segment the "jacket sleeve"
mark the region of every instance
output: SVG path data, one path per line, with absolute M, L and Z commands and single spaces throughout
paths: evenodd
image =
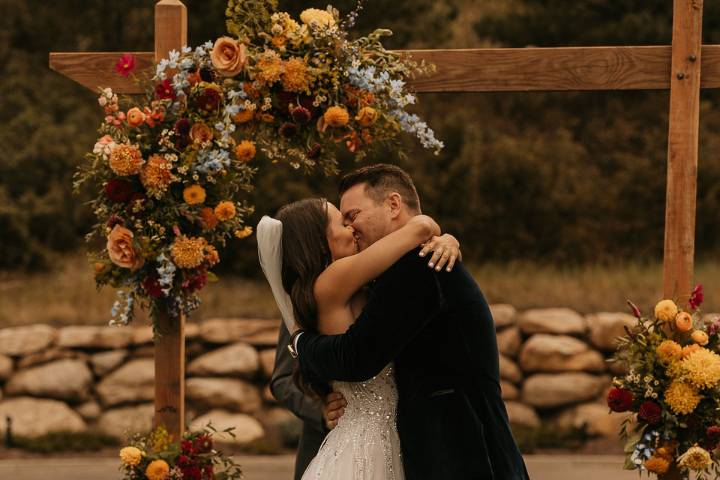
M 344 334 L 328 336 L 305 332 L 298 338 L 297 345 L 302 374 L 309 380 L 326 382 L 331 380 L 362 381 L 377 375 L 386 365 L 392 361 L 415 336 L 440 310 L 442 303 L 442 294 L 434 271 L 425 265 L 425 260 L 417 255 L 418 250 L 414 250 L 403 257 L 378 279 L 368 302 L 357 320 Z
M 275 362 L 270 384 L 270 389 L 273 395 L 280 404 L 289 410 L 302 420 L 322 432 L 327 432 L 324 421 L 319 401 L 306 395 L 294 384 L 292 376 L 295 362 L 286 349 L 290 336 L 285 324 L 281 322 Z

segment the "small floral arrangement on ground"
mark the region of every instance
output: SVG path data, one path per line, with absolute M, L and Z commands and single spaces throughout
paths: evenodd
M 424 146 L 437 151 L 443 147 L 425 123 L 404 109 L 417 101 L 406 89 L 405 80 L 415 73 L 430 71 L 429 67 L 384 49 L 380 39 L 391 32 L 383 29 L 350 41 L 347 29 L 353 25 L 362 4 L 342 21 L 334 8 L 304 10 L 298 22 L 287 13 L 276 11 L 276 2 L 269 0 L 230 0 L 227 9 L 229 35 L 193 48 L 184 47 L 158 62 L 151 78 L 137 78 L 146 92 L 142 98 L 120 98 L 109 88 L 102 89 L 98 101 L 105 115 L 96 144 L 74 179 L 76 191 L 88 183 L 98 192 L 90 204 L 98 220 L 87 240 L 102 239 L 106 247 L 92 255 L 97 286 L 112 285 L 119 296 L 112 309 L 110 325 L 127 325 L 132 319 L 136 303 L 149 309 L 155 325 L 161 311 L 175 319 L 199 307 L 199 290 L 217 278 L 210 270 L 220 262 L 219 251 L 231 237 L 244 238 L 253 232 L 246 222 L 254 208 L 242 196 L 253 189 L 254 159 L 260 152 L 272 162 L 283 161 L 307 171 L 319 165 L 326 174 L 337 172 L 336 152 L 344 148 L 360 158 L 370 150 L 388 144 L 398 149 L 397 136 L 402 130 L 417 135 Z M 131 54 L 121 55 L 114 69 L 123 76 L 132 75 L 137 62 Z
M 173 442 L 167 431 L 160 426 L 148 435 L 137 435 L 131 439 L 128 445 L 120 450 L 119 455 L 121 462 L 120 468 L 124 480 L 219 480 L 242 479 L 241 467 L 222 453 L 214 448 L 213 435 L 218 432 L 209 424 L 200 432 L 186 432 L 180 442 Z M 233 436 L 232 428 L 222 431 Z
M 633 412 L 623 423 L 620 434 L 625 440 L 626 468 L 661 475 L 677 470 L 685 477 L 692 471 L 700 478 L 720 478 L 717 447 L 720 443 L 720 356 L 717 352 L 720 344 L 720 317 L 708 324 L 703 321 L 699 309 L 703 299 L 702 285 L 698 285 L 691 294 L 687 311 L 680 308 L 674 300 L 665 299 L 656 304 L 653 317 L 645 318 L 634 304 L 629 302 L 638 323 L 622 337 L 613 361 L 623 362 L 630 370 L 623 376 L 615 378 L 606 400 L 612 412 Z

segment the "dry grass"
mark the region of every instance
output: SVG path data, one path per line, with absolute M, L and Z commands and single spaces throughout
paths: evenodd
M 662 265 L 628 265 L 620 267 L 597 267 L 593 266 L 571 269 L 523 264 L 487 265 L 470 268 L 490 303 L 509 303 L 521 310 L 537 307 L 569 307 L 583 313 L 626 310 L 625 299 L 630 298 L 643 309 L 648 310 L 661 297 Z M 6 326 L 43 323 L 59 326 L 73 324 L 103 325 L 107 322 L 114 295 L 110 288 L 97 292 L 83 256 L 79 254 L 65 257 L 65 261 L 56 271 L 42 274 L 4 273 L 0 276 L 0 326 Z M 225 277 L 218 283 L 208 285 L 203 292 L 203 304 L 193 319 L 200 319 L 219 316 L 238 317 L 272 318 L 278 315 L 269 288 L 264 280 Z M 720 266 L 715 262 L 697 264 L 696 279 L 705 285 L 707 301 L 702 309 L 707 312 L 720 312 Z M 145 322 L 145 314 L 139 313 L 136 321 Z

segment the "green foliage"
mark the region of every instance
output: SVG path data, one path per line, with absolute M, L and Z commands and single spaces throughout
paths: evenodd
M 539 449 L 577 449 L 583 446 L 588 439 L 586 428 L 562 428 L 551 424 L 543 423 L 538 427 L 533 427 L 514 425 L 512 427 L 513 436 L 520 450 L 524 454 L 530 454 L 535 452 Z
M 48 433 L 41 436 L 31 438 L 19 436 L 13 438 L 15 447 L 28 451 L 47 454 L 65 452 L 97 451 L 107 448 L 114 448 L 120 446 L 120 441 L 115 437 L 102 432 L 89 430 L 84 432 L 79 432 L 61 431 Z

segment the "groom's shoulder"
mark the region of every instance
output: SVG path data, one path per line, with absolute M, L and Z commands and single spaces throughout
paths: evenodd
M 385 272 L 388 274 L 416 274 L 419 272 L 426 272 L 431 274 L 432 270 L 426 266 L 428 260 L 419 256 L 420 249 L 419 247 L 412 250 L 404 255 Z

